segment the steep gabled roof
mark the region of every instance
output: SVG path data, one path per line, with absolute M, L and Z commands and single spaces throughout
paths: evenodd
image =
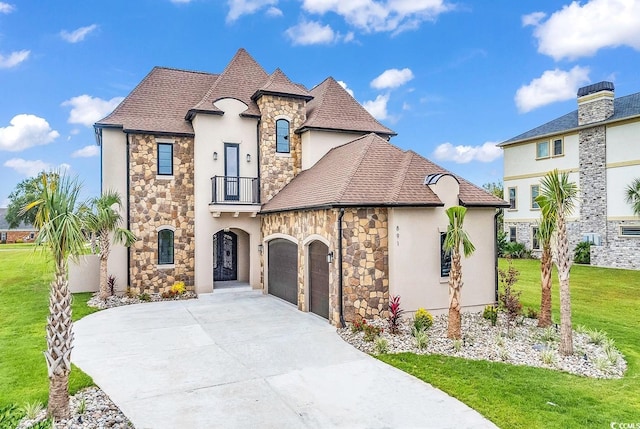
M 239 49 L 231 61 L 215 82 L 198 102 L 193 104 L 186 117 L 190 119 L 193 114 L 199 112 L 217 114 L 224 113 L 217 108 L 212 104 L 223 98 L 235 98 L 249 106 L 241 115 L 256 117 L 260 117 L 260 112 L 256 103 L 252 99 L 252 95 L 261 87 L 265 84 L 269 76 L 259 64 L 243 49 Z
M 578 109 L 569 113 L 503 142 L 498 146 L 506 146 L 511 144 L 525 141 L 540 137 L 545 137 L 550 135 L 570 132 L 579 128 L 578 121 Z M 602 125 L 633 117 L 640 116 L 640 92 L 614 99 L 614 113 L 611 117 L 604 121 L 599 122 L 598 125 Z M 593 124 L 588 126 L 594 126 Z
M 185 112 L 201 99 L 202 95 L 217 80 L 217 75 L 213 74 L 160 67 L 154 67 L 149 73 L 111 114 L 96 123 L 96 127 L 121 127 L 126 131 L 146 131 L 150 132 L 193 135 L 194 132 L 190 122 L 185 120 Z
M 300 132 L 306 129 L 324 129 L 363 132 L 373 132 L 378 134 L 391 136 L 396 135 L 394 131 L 386 127 L 379 122 L 361 105 L 333 78 L 329 77 L 309 92 L 315 98 L 307 103 L 307 119 L 296 132 Z
M 375 134 L 371 133 L 330 151 L 311 168 L 302 172 L 261 208 L 263 213 L 333 206 L 443 206 L 442 202 L 424 181 L 426 175 L 434 173 L 451 173 L 412 151 L 404 151 Z M 507 203 L 459 177 L 454 175 L 460 183 L 460 192 L 459 196 L 461 203 L 471 206 L 503 206 Z
M 308 101 L 313 98 L 305 88 L 300 85 L 292 83 L 286 75 L 278 68 L 269 76 L 269 77 L 263 86 L 260 87 L 252 97 L 253 100 L 257 100 L 261 95 L 269 94 L 270 95 L 283 95 L 288 97 L 304 99 Z

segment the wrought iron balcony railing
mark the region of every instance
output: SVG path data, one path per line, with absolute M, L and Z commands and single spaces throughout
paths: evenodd
M 212 179 L 212 204 L 260 204 L 260 199 L 259 182 L 258 178 L 229 176 L 214 176 Z

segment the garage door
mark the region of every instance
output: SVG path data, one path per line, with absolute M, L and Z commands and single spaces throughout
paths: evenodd
M 268 293 L 292 303 L 298 305 L 298 263 L 298 252 L 297 245 L 285 239 L 274 239 L 268 243 Z
M 327 261 L 328 248 L 323 242 L 315 241 L 309 245 L 310 295 L 310 311 L 325 318 L 329 319 L 329 264 Z

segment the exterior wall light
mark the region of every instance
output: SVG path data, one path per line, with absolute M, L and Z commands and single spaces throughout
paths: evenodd
M 252 155 L 248 154 L 246 156 L 246 160 L 249 164 L 251 161 L 251 156 Z
M 334 255 L 333 251 L 330 251 L 327 255 L 327 261 L 330 265 L 332 263 L 334 259 Z
M 263 244 L 259 244 L 258 246 L 258 250 L 261 255 L 263 252 Z
M 218 157 L 218 153 L 217 152 L 213 152 L 213 160 L 216 161 L 217 161 Z

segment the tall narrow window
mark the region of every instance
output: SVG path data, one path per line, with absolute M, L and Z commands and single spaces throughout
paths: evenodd
M 533 226 L 532 229 L 532 249 L 535 250 L 539 250 L 540 246 L 538 234 L 539 229 L 537 226 Z
M 510 205 L 509 209 L 511 210 L 515 210 L 517 209 L 517 205 L 516 188 L 511 186 L 508 190 L 509 201 Z
M 280 119 L 276 121 L 276 149 L 277 153 L 290 153 L 290 140 L 289 135 L 290 129 L 289 122 L 284 119 Z
M 539 194 L 539 185 L 532 185 L 531 188 L 531 209 L 538 209 L 540 208 L 538 203 L 536 200 Z
M 174 232 L 168 229 L 164 229 L 158 232 L 158 264 L 161 265 L 174 264 Z
M 440 253 L 441 259 L 440 263 L 441 273 L 440 272 L 441 277 L 448 277 L 451 269 L 451 253 L 445 250 L 444 244 L 446 235 L 446 233 L 442 232 L 440 234 Z
M 512 242 L 516 242 L 517 240 L 517 230 L 515 226 L 510 226 L 509 229 L 509 241 Z
M 157 161 L 158 175 L 173 175 L 173 144 L 167 143 L 157 143 L 157 150 L 158 156 Z
M 563 155 L 563 140 L 561 139 L 555 139 L 553 143 L 553 156 L 559 156 Z

